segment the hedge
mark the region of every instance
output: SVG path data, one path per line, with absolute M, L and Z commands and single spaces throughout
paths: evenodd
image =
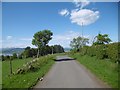
M 106 45 L 108 46 L 107 51 L 108 58 L 109 58 L 114 61 L 117 62 L 115 61 L 119 61 L 118 58 L 119 60 L 118 55 L 118 43 L 114 43 Z M 119 47 L 119 49 L 120 49 L 120 48 Z
M 116 43 L 107 44 L 99 45 L 85 46 L 81 49 L 81 55 L 86 55 L 86 54 L 90 56 L 95 56 L 100 59 L 102 59 L 106 58 L 110 59 L 115 62 L 120 62 L 119 55 L 120 57 L 119 53 L 120 55 L 120 42 Z

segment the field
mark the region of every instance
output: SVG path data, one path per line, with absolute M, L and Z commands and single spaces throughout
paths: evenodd
M 54 62 L 53 57 L 54 59 L 55 55 L 47 55 L 49 56 L 44 56 L 39 58 L 38 62 L 41 63 L 42 63 L 40 67 L 40 69 L 36 70 L 38 71 L 23 73 L 25 74 L 18 74 L 10 76 L 9 61 L 3 61 L 2 66 L 2 73 L 3 77 L 2 78 L 3 88 L 29 88 L 35 85 L 38 80 L 39 79 L 43 76 L 45 75 L 45 74 L 50 68 Z M 13 71 L 14 72 L 16 72 L 17 69 L 22 67 L 23 65 L 24 64 L 31 61 L 32 59 L 33 58 L 28 58 L 26 59 L 17 59 L 12 61 Z M 42 62 L 45 60 L 46 60 L 46 63 Z
M 95 57 L 91 57 L 86 55 L 84 56 L 80 56 L 80 54 L 78 53 L 74 54 L 71 54 L 70 56 L 77 59 L 77 60 L 87 68 L 99 78 L 105 82 L 107 84 L 114 88 L 118 88 L 118 65 L 115 63 L 114 63 L 107 59 L 101 60 L 100 60 Z
M 0 60 L 0 90 L 2 87 L 2 62 Z

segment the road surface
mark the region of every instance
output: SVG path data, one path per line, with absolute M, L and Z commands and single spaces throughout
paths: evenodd
M 51 69 L 43 79 L 43 81 L 39 81 L 35 87 L 33 88 L 108 88 L 108 86 L 104 85 L 103 82 L 98 79 L 92 74 L 83 66 L 76 61 L 67 56 L 58 56 L 57 59 L 56 63 L 55 63 Z

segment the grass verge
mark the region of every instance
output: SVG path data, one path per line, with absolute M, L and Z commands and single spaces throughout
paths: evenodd
M 5 61 L 4 63 L 3 61 L 3 79 L 2 77 L 3 81 L 2 79 L 3 83 L 3 88 L 9 88 L 7 89 L 12 88 L 30 88 L 34 86 L 42 76 L 44 76 L 47 71 L 48 73 L 48 71 L 53 64 L 54 64 L 54 60 L 52 59 L 56 56 L 55 55 L 51 55 L 47 56 L 44 56 L 39 58 L 39 64 L 41 60 L 42 63 L 44 59 L 47 60 L 47 64 L 46 62 L 39 67 L 41 68 L 34 72 L 28 72 L 24 74 L 20 74 L 9 76 L 9 66 L 6 65 L 10 62 Z M 24 64 L 22 60 L 21 59 L 21 63 L 19 59 L 19 61 L 15 61 L 15 60 L 12 62 L 16 64 L 13 65 L 14 70 L 12 71 L 15 71 L 18 67 L 22 67 L 23 63 Z M 31 61 L 32 60 L 30 57 L 28 61 Z M 8 68 L 5 67 L 7 66 Z M 17 63 L 18 62 L 20 63 Z M 20 64 L 22 65 L 19 65 Z
M 111 86 L 113 88 L 118 88 L 118 65 L 115 63 L 111 62 L 111 61 L 106 59 L 102 60 L 100 60 L 95 57 L 91 57 L 86 55 L 84 56 L 82 56 L 78 53 L 74 54 L 70 54 L 69 56 L 70 56 L 77 59 L 78 61 L 86 67 L 99 78 L 107 84 Z

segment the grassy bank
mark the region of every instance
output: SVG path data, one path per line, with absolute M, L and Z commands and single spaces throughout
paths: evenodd
M 45 75 L 46 71 L 47 73 L 50 68 L 54 63 L 53 57 L 54 59 L 55 57 L 55 55 L 47 55 L 49 56 L 44 56 L 39 58 L 36 64 L 37 66 L 37 63 L 39 67 L 40 68 L 33 72 L 34 71 L 31 71 L 26 73 L 13 75 L 11 76 L 9 76 L 9 71 L 10 73 L 9 68 L 9 61 L 4 61 L 2 66 L 3 70 L 2 72 L 3 78 L 2 77 L 3 81 L 2 79 L 3 83 L 2 81 L 3 85 L 3 88 L 29 88 L 35 85 L 40 78 Z M 16 60 L 12 61 L 13 65 L 13 72 L 16 72 L 17 69 L 22 67 L 23 65 L 24 64 L 31 61 L 32 59 L 33 58 L 29 58 L 25 60 Z
M 118 65 L 115 63 L 111 62 L 111 61 L 106 59 L 102 60 L 95 58 L 97 57 L 92 57 L 85 55 L 86 56 L 82 56 L 78 53 L 74 54 L 70 54 L 69 56 L 70 56 L 77 59 L 78 61 L 86 67 L 99 78 L 109 85 L 114 88 L 118 88 Z

